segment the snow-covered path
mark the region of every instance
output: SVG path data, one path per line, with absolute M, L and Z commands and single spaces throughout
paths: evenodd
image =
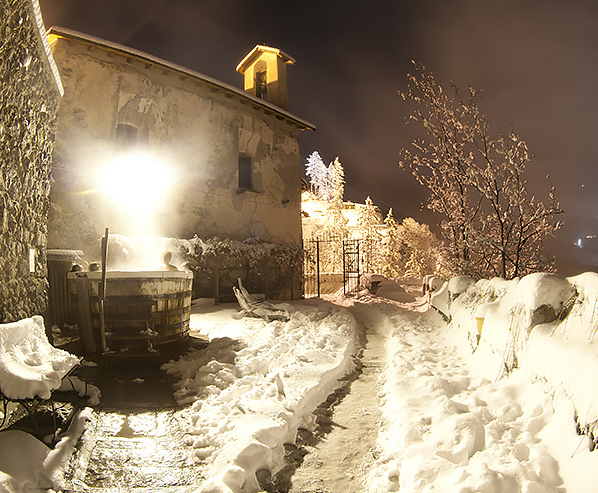
M 361 367 L 356 373 L 356 378 L 330 397 L 318 410 L 320 428 L 324 428 L 327 432 L 321 441 L 312 448 L 308 447 L 310 453 L 306 456 L 302 465 L 293 476 L 291 493 L 331 492 L 360 493 L 366 491 L 366 478 L 378 455 L 376 444 L 381 417 L 380 400 L 377 395 L 382 388 L 381 376 L 384 370 L 385 338 L 373 329 L 366 333 L 367 341 L 361 360 Z
M 420 313 L 377 304 L 356 305 L 353 311 L 365 318 L 387 337 L 386 347 L 388 365 L 382 406 L 384 423 L 380 430 L 378 446 L 382 452 L 369 478 L 369 490 L 373 492 L 398 491 L 420 492 L 429 491 L 492 491 L 562 492 L 563 481 L 559 474 L 557 461 L 548 453 L 546 444 L 542 439 L 542 432 L 553 417 L 552 401 L 541 385 L 521 381 L 518 373 L 494 383 L 472 373 L 453 345 L 445 339 L 446 327 L 433 312 Z

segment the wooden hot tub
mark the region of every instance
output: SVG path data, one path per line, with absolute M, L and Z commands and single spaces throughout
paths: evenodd
M 104 308 L 105 334 L 105 344 L 108 353 L 127 355 L 149 353 L 155 352 L 162 345 L 182 339 L 188 336 L 192 293 L 193 273 L 185 271 L 106 271 L 106 292 Z M 103 348 L 100 326 L 100 290 L 102 275 L 100 271 L 88 272 L 69 272 L 67 282 L 69 293 L 75 298 L 79 313 L 81 338 L 86 351 L 93 353 Z

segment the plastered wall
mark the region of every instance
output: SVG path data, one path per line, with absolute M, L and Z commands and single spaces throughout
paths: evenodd
M 107 226 L 111 232 L 127 235 L 149 234 L 183 238 L 216 236 L 242 240 L 251 237 L 271 242 L 301 243 L 300 203 L 301 169 L 298 139 L 300 131 L 298 126 L 253 102 L 186 75 L 142 60 L 61 38 L 52 43 L 53 56 L 59 68 L 65 91 L 59 116 L 54 161 L 49 243 L 51 247 L 82 250 L 91 256 L 99 250 L 99 239 Z M 138 142 L 169 167 L 176 177 L 170 192 L 151 218 L 121 210 L 109 201 L 101 189 L 101 169 L 122 151 L 115 142 L 118 124 L 134 125 L 138 133 Z M 237 169 L 240 154 L 250 157 L 252 162 L 252 190 L 239 189 Z

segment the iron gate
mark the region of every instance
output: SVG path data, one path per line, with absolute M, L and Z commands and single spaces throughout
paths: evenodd
M 345 295 L 349 293 L 356 292 L 359 285 L 360 272 L 359 271 L 359 265 L 360 261 L 359 256 L 359 239 L 343 240 L 343 289 Z
M 360 276 L 359 269 L 359 240 L 344 240 L 332 238 L 325 239 L 314 239 L 304 240 L 304 262 L 303 266 L 304 282 L 304 297 L 319 297 L 323 294 L 336 292 L 342 284 L 344 293 L 347 294 L 355 291 L 359 283 Z
M 320 272 L 320 240 L 312 240 L 304 240 L 304 261 L 303 265 L 304 283 L 304 296 L 307 297 L 321 296 Z

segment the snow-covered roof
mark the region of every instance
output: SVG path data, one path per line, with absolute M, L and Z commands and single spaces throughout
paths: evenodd
M 35 32 L 39 42 L 43 48 L 43 61 L 48 67 L 52 75 L 60 96 L 64 96 L 64 90 L 56 63 L 55 63 L 47 37 L 45 34 L 45 28 L 38 0 L 30 0 L 27 4 L 32 13 L 35 20 L 36 27 Z
M 291 57 L 279 49 L 263 45 L 256 45 L 250 53 L 240 62 L 236 68 L 237 72 L 243 73 L 246 69 L 255 59 L 261 52 L 270 53 L 276 55 L 282 58 L 284 62 L 294 64 L 295 60 Z
M 197 81 L 204 83 L 212 88 L 216 89 L 245 101 L 250 101 L 253 106 L 262 110 L 267 114 L 274 114 L 277 118 L 287 120 L 302 129 L 316 130 L 315 125 L 269 102 L 251 95 L 238 88 L 193 70 L 126 46 L 62 27 L 53 26 L 47 31 L 50 39 L 62 38 L 99 48 L 111 53 L 120 55 L 126 58 L 134 58 L 148 64 L 192 78 Z

